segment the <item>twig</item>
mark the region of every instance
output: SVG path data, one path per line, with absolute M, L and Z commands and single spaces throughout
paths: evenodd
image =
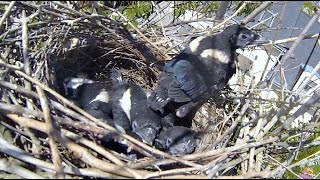
M 84 138 L 70 131 L 69 131 L 62 129 L 63 134 L 67 136 L 67 137 L 83 144 L 99 153 L 111 161 L 118 165 L 122 166 L 126 166 L 126 164 L 125 163 L 121 161 L 111 153 L 95 143 Z
M 231 161 L 227 163 L 223 163 L 217 170 L 218 171 L 224 170 L 224 169 L 233 167 L 238 164 L 248 159 L 250 157 L 248 156 L 250 155 L 247 154 L 243 155 L 238 158 Z M 258 149 L 257 149 L 254 154 L 256 155 L 258 153 L 263 152 L 266 148 L 267 147 L 262 147 Z
M 315 74 L 317 74 L 320 68 L 320 60 L 317 65 L 316 65 L 312 71 L 306 78 L 299 87 L 300 88 L 296 89 L 296 92 L 299 93 L 307 86 L 312 78 L 313 76 L 314 78 Z
M 226 19 L 217 25 L 212 28 L 211 29 L 208 34 L 209 34 L 209 35 L 214 33 L 216 29 L 217 29 L 221 26 L 224 25 L 234 17 L 243 9 L 244 9 L 248 2 L 243 2 L 243 4 L 238 8 L 236 12 Z
M 129 168 L 127 166 L 124 162 L 121 161 L 112 154 L 100 146 L 99 146 L 95 143 L 84 138 L 72 132 L 62 129 L 62 133 L 69 138 L 70 138 L 87 146 L 104 156 L 116 164 L 120 166 L 125 170 L 129 172 L 135 176 L 133 177 L 139 178 L 140 176 L 136 171 Z
M 249 101 L 248 100 L 241 110 L 240 114 L 236 120 L 232 123 L 232 126 L 227 129 L 223 134 L 224 135 L 219 136 L 212 146 L 215 146 L 223 140 L 223 138 L 224 138 L 234 130 L 234 128 L 238 126 L 238 124 L 242 119 L 249 105 Z
M 111 163 L 101 160 L 95 157 L 85 148 L 71 141 L 63 135 L 61 134 L 57 134 L 57 140 L 63 145 L 72 151 L 83 161 L 87 163 L 92 166 L 107 172 L 116 174 L 122 176 L 130 177 L 134 177 L 131 173 L 124 169 L 124 167 L 120 167 Z M 27 127 L 39 130 L 39 131 L 46 132 L 46 127 L 45 129 L 44 123 L 34 120 L 30 118 L 18 117 L 17 115 L 11 114 L 7 114 L 8 117 L 16 122 L 21 126 Z M 142 174 L 145 172 L 136 170 L 134 171 L 138 174 Z M 122 169 L 125 171 L 120 171 L 120 169 Z
M 11 144 L 5 140 L 1 138 L 0 139 L 0 152 L 7 154 L 25 162 L 32 164 L 38 167 L 43 170 L 48 171 L 53 171 L 54 169 L 54 165 L 46 161 L 41 160 L 32 156 L 32 155 L 28 153 L 23 151 L 17 147 Z M 102 172 L 99 170 L 91 168 L 90 169 L 72 168 L 68 167 L 64 167 L 64 172 L 81 176 L 93 176 L 105 178 L 119 178 L 119 176 L 112 174 L 104 172 Z M 13 118 L 20 118 L 15 115 L 12 115 Z M 120 176 L 121 177 L 123 178 L 124 177 Z
M 269 172 L 265 171 L 260 171 L 258 172 L 248 172 L 243 175 L 229 176 L 218 176 L 215 178 L 220 179 L 245 179 L 260 178 L 265 178 L 269 177 Z
M 203 175 L 196 175 L 189 174 L 185 175 L 174 175 L 162 176 L 161 179 L 205 179 L 205 176 Z
M 272 132 L 274 134 L 278 134 L 284 129 L 289 129 L 291 124 L 296 118 L 304 113 L 305 113 L 308 108 L 308 105 L 316 103 L 320 100 L 320 96 L 317 92 L 315 95 L 308 100 L 305 104 L 301 105 L 301 107 L 289 118 L 279 127 Z
M 293 42 L 297 40 L 299 38 L 297 37 L 294 37 L 290 38 L 284 39 L 273 41 L 275 42 L 271 42 L 267 44 L 263 44 L 265 45 L 269 45 L 273 43 L 274 45 L 278 44 L 282 44 L 290 42 Z M 307 35 L 302 38 L 304 39 L 310 39 L 317 38 L 319 35 L 319 33 L 318 33 L 311 35 Z
M 249 148 L 263 146 L 261 145 L 272 143 L 280 139 L 278 138 L 280 137 L 272 137 L 268 139 L 267 139 L 262 142 L 256 142 L 244 144 L 239 145 L 235 146 L 228 147 L 223 149 L 212 150 L 205 152 L 201 152 L 199 153 L 182 156 L 183 159 L 192 159 L 194 160 L 199 158 L 213 156 L 219 154 L 228 152 L 237 151 L 243 149 Z
M 1 57 L 0 60 L 0 66 L 8 68 L 12 70 L 22 70 L 22 67 L 19 66 L 6 63 Z
M 11 13 L 11 9 L 12 9 L 16 2 L 17 1 L 11 1 L 8 7 L 5 12 L 2 16 L 0 22 L 0 32 L 2 29 L 2 27 L 5 20 L 10 14 Z
M 141 37 L 153 47 L 161 54 L 167 59 L 172 59 L 167 55 L 162 53 L 162 51 L 148 39 L 145 35 L 141 33 L 141 31 L 134 26 L 123 14 L 116 10 L 112 8 L 110 8 L 101 4 L 101 6 L 103 6 L 109 10 L 116 13 L 120 16 L 121 16 L 122 19 L 124 19 L 124 21 L 130 25 Z
M 162 21 L 160 23 L 164 38 L 167 39 L 167 38 L 164 27 Z M 158 10 L 158 6 L 152 1 L 151 2 L 152 4 L 155 8 L 156 13 L 160 18 L 160 14 Z
M 36 86 L 37 92 L 38 92 L 41 105 L 45 121 L 47 133 L 49 137 L 49 143 L 51 151 L 52 156 L 52 160 L 55 167 L 56 175 L 57 178 L 61 179 L 65 178 L 65 175 L 62 168 L 62 165 L 59 152 L 57 145 L 55 134 L 56 134 L 51 117 L 47 99 L 43 90 L 38 86 Z
M 302 179 L 301 177 L 289 168 L 285 166 L 278 161 L 272 157 L 270 155 L 266 154 L 268 157 L 279 165 L 281 165 L 278 167 L 282 168 L 281 167 L 287 170 L 297 177 L 297 178 Z M 271 177 L 277 173 L 274 173 L 278 171 L 274 170 L 271 172 L 270 173 L 269 177 Z
M 239 24 L 244 25 L 245 25 L 253 19 L 261 12 L 270 4 L 274 2 L 271 1 L 266 1 L 264 2 L 257 8 L 242 20 L 241 19 L 241 23 Z
M 285 63 L 289 58 L 293 57 L 293 53 L 297 47 L 300 43 L 302 39 L 306 36 L 306 33 L 312 26 L 317 20 L 320 15 L 320 11 L 318 11 L 311 19 L 303 30 L 295 41 L 290 48 L 289 51 L 286 52 L 281 61 L 282 64 L 286 64 Z M 273 79 L 277 73 L 273 73 L 273 74 L 270 79 Z M 279 64 L 277 68 L 279 71 L 280 67 Z
M 84 14 L 69 7 L 58 1 L 53 1 L 51 2 L 62 7 L 79 16 L 83 16 Z
M 17 164 L 15 164 L 12 162 L 10 162 L 3 158 L 1 158 L 0 161 L 0 170 L 3 171 L 18 175 L 24 178 L 29 179 L 45 179 L 45 178 L 27 169 L 22 167 Z

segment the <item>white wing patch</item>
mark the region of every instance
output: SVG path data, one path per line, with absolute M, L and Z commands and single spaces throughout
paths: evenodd
M 129 89 L 125 91 L 122 97 L 119 101 L 120 102 L 120 106 L 121 106 L 123 110 L 126 114 L 129 120 L 131 121 L 130 113 L 131 107 L 131 96 L 130 87 Z
M 190 42 L 189 45 L 189 49 L 190 47 L 191 52 L 196 52 L 197 49 L 200 44 L 201 40 L 202 40 L 206 37 L 202 36 L 200 36 Z
M 216 49 L 207 49 L 203 51 L 200 55 L 201 57 L 206 58 L 214 58 L 218 60 L 222 63 L 227 63 L 229 62 L 229 58 L 228 57 L 223 51 Z
M 98 95 L 97 95 L 95 99 L 91 100 L 89 104 L 95 101 L 99 101 L 103 102 L 108 103 L 110 99 L 110 97 L 108 93 L 105 89 L 102 89 Z

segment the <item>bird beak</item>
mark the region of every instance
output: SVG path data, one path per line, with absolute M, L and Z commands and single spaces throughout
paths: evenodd
M 258 45 L 270 43 L 270 41 L 259 35 L 255 35 L 254 38 L 254 40 L 250 42 L 249 41 L 249 45 Z

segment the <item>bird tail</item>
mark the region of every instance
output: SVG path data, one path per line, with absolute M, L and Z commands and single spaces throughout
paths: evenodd
M 111 73 L 110 77 L 113 83 L 114 82 L 118 82 L 118 83 L 123 81 L 122 75 L 120 70 L 118 69 L 113 68 L 112 70 L 111 68 Z

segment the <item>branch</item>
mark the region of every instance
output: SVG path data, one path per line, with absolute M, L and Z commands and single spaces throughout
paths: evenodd
M 0 152 L 7 154 L 16 158 L 20 160 L 31 164 L 34 165 L 47 172 L 52 172 L 50 171 L 54 170 L 54 165 L 46 161 L 41 160 L 32 156 L 31 154 L 24 151 L 13 145 L 5 140 L 1 138 L 0 139 Z M 118 178 L 120 177 L 113 174 L 107 173 L 97 169 L 92 168 L 84 169 L 73 167 L 64 167 L 64 172 L 71 174 L 82 176 L 94 176 L 104 178 Z M 17 117 L 16 115 L 12 115 L 12 117 Z M 123 179 L 125 177 L 119 176 Z M 29 123 L 26 120 L 25 123 Z
M 3 158 L 1 159 L 0 160 L 0 170 L 3 171 L 18 175 L 24 178 L 29 179 L 45 179 L 45 178 L 27 169 L 22 167 L 17 164 L 14 164 L 12 161 L 10 162 Z
M 14 1 L 10 2 L 10 3 L 8 7 L 5 12 L 1 18 L 0 23 L 0 31 L 1 31 L 3 24 L 6 18 L 10 15 L 11 11 L 11 10 L 15 4 L 16 2 L 17 1 Z
M 272 41 L 266 44 L 263 44 L 264 46 L 269 45 L 275 44 L 274 45 L 278 44 L 282 44 L 290 42 L 293 42 L 297 40 L 299 38 L 297 37 L 294 37 L 290 38 L 277 40 L 273 42 Z M 319 35 L 319 33 L 318 33 L 311 35 L 307 35 L 302 38 L 304 39 L 310 39 L 317 38 Z
M 209 32 L 208 35 L 209 33 L 209 35 L 214 33 L 216 29 L 217 29 L 221 26 L 224 25 L 234 17 L 243 9 L 244 9 L 248 2 L 243 2 L 243 3 L 234 14 L 229 17 L 217 25 L 212 28 Z
M 65 175 L 63 171 L 61 160 L 59 152 L 57 145 L 55 134 L 56 134 L 52 121 L 50 113 L 50 109 L 48 105 L 48 101 L 43 90 L 38 86 L 36 86 L 36 89 L 39 95 L 39 97 L 45 121 L 47 133 L 49 137 L 49 143 L 51 151 L 52 160 L 55 167 L 56 175 L 57 178 L 61 179 L 65 178 Z
M 131 177 L 135 177 L 130 173 L 132 172 L 127 170 L 130 169 L 124 166 L 119 166 L 111 163 L 107 161 L 104 161 L 95 157 L 91 154 L 89 150 L 73 142 L 63 135 L 61 134 L 57 134 L 57 138 L 60 143 L 73 152 L 84 162 L 94 167 L 107 172 L 116 174 L 122 176 Z M 20 125 L 20 126 L 32 128 L 40 131 L 45 133 L 46 129 L 44 123 L 34 120 L 30 118 L 20 117 L 16 115 L 12 114 L 7 114 L 8 117 Z M 142 171 L 136 170 L 131 170 L 136 172 L 137 173 L 135 174 L 140 173 L 142 174 L 146 172 Z
M 320 11 L 318 11 L 312 18 L 298 37 L 292 45 L 289 50 L 289 51 L 286 52 L 281 61 L 281 64 L 285 64 L 285 63 L 289 58 L 293 57 L 293 53 L 300 43 L 302 39 L 306 36 L 306 33 L 312 26 L 317 20 L 320 15 Z M 273 79 L 277 73 L 273 73 L 273 74 L 270 79 Z M 277 70 L 278 71 L 280 71 L 280 65 L 278 65 Z
M 320 100 L 320 94 L 316 93 L 315 92 L 314 96 L 313 96 L 297 110 L 292 116 L 285 121 L 282 125 L 272 132 L 272 134 L 279 134 L 283 128 L 285 129 L 289 129 L 289 127 L 294 120 L 299 116 L 306 112 L 306 109 L 307 111 L 309 105 L 316 103 Z
M 241 23 L 239 24 L 244 25 L 245 25 L 253 19 L 261 12 L 270 4 L 274 2 L 271 1 L 266 1 L 263 3 L 256 9 L 250 14 L 242 20 L 241 19 Z

